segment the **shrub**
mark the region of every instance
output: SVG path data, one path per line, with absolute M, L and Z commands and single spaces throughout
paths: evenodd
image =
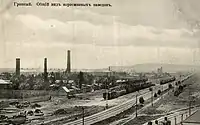
M 178 89 L 181 91 L 183 90 L 183 86 L 181 84 Z
M 172 88 L 172 84 L 169 84 L 168 87 L 170 90 Z
M 160 95 L 161 94 L 161 90 L 158 90 L 157 94 Z
M 174 92 L 174 96 L 177 96 L 181 93 L 179 92 L 181 91 L 177 90 Z
M 155 92 L 154 97 L 157 97 L 157 94 Z
M 144 103 L 144 99 L 145 98 L 141 97 L 140 96 L 139 101 L 142 105 Z
M 149 87 L 149 91 L 152 91 L 154 89 L 150 88 Z
M 148 125 L 152 125 L 153 123 L 152 122 L 148 122 Z

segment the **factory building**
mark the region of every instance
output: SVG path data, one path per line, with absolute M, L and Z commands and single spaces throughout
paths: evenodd
M 161 67 L 157 69 L 157 73 L 160 75 L 163 74 L 163 68 Z

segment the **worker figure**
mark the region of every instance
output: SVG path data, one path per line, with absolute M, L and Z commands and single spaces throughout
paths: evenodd
M 51 102 L 51 98 L 52 98 L 50 95 L 49 99 Z
M 163 125 L 171 125 L 171 121 L 168 120 L 166 116 L 164 119 Z
M 148 122 L 148 125 L 153 125 L 152 122 Z
M 167 125 L 171 125 L 171 121 L 169 119 L 167 122 Z
M 155 124 L 158 125 L 158 120 L 155 120 Z

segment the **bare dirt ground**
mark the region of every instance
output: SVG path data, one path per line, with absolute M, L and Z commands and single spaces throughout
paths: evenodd
M 52 97 L 51 100 L 41 102 L 37 102 L 41 107 L 36 108 L 39 109 L 44 113 L 44 116 L 34 117 L 36 116 L 28 116 L 28 119 L 31 119 L 31 123 L 27 123 L 27 124 L 34 125 L 38 123 L 40 123 L 44 121 L 48 121 L 53 119 L 57 119 L 63 117 L 65 117 L 65 119 L 58 122 L 55 122 L 55 124 L 61 124 L 65 122 L 78 119 L 82 117 L 82 107 L 84 107 L 85 111 L 85 116 L 88 116 L 104 110 L 105 110 L 106 102 L 103 98 L 103 92 L 105 92 L 105 90 L 98 90 L 96 91 L 77 95 L 77 96 L 78 97 L 69 99 L 65 96 L 56 97 Z M 117 105 L 129 100 L 129 99 L 134 98 L 135 93 L 132 93 L 110 100 L 107 101 L 110 108 L 116 105 Z M 3 113 L 3 115 L 10 116 L 19 114 L 19 112 L 29 111 L 33 111 L 36 109 L 29 107 L 19 109 L 14 106 L 11 106 L 7 107 L 6 112 L 10 112 L 8 110 L 16 111 L 13 113 Z M 52 122 L 49 124 L 53 124 Z M 35 103 L 30 103 L 33 104 Z
M 77 98 L 67 99 L 65 96 L 61 97 L 52 97 L 52 100 L 50 101 L 41 102 L 37 103 L 42 106 L 41 107 L 40 109 L 44 112 L 45 115 L 42 120 L 36 121 L 38 120 L 33 121 L 30 123 L 28 124 L 35 124 L 42 121 L 46 121 L 59 118 L 62 117 L 67 117 L 64 119 L 54 123 L 52 122 L 49 124 L 61 124 L 65 122 L 67 122 L 78 119 L 82 117 L 82 108 L 80 107 L 84 107 L 85 111 L 85 116 L 88 116 L 104 110 L 105 110 L 106 102 L 103 98 L 103 92 L 106 90 L 99 90 L 93 92 L 82 94 L 77 95 Z M 116 99 L 108 100 L 108 103 L 109 107 L 113 107 L 114 106 L 122 103 L 129 100 L 129 99 L 134 98 L 135 93 L 131 93 L 117 98 Z M 55 115 L 55 111 L 57 110 L 61 110 L 63 112 L 58 113 L 58 111 Z

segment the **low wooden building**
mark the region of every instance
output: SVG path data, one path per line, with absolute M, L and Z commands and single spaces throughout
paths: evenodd
M 0 79 L 0 89 L 7 89 L 11 83 L 9 80 L 6 80 Z

